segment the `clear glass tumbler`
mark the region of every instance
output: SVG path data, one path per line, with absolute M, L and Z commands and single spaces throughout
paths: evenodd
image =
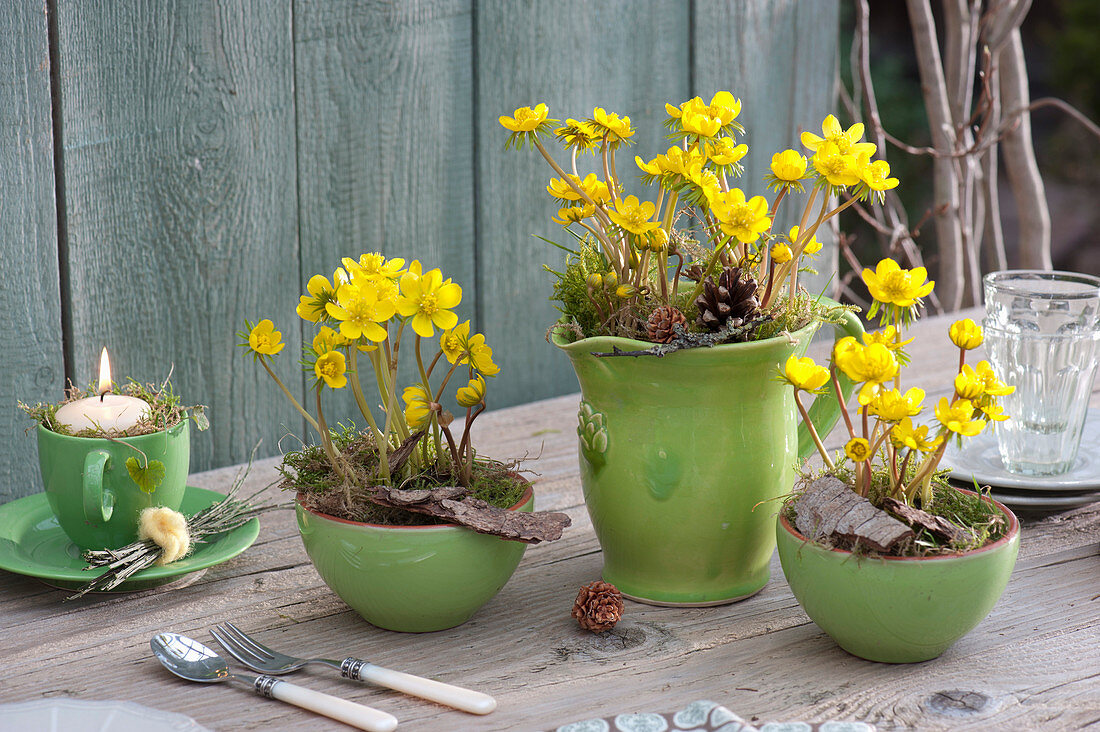
M 997 375 L 1017 391 L 1003 398 L 1003 406 L 1010 419 L 996 425 L 999 452 L 1006 470 L 1027 475 L 1048 476 L 1068 472 L 1074 465 L 1088 406 L 1100 348 L 1100 278 L 1074 273 L 1017 270 L 991 273 L 984 278 L 986 316 L 984 326 L 986 351 Z

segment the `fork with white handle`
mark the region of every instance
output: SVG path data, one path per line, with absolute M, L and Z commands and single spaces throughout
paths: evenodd
M 487 694 L 374 665 L 362 660 L 350 657 L 340 661 L 318 658 L 299 658 L 279 653 L 253 639 L 230 622 L 224 622 L 211 629 L 211 633 L 217 642 L 236 659 L 252 670 L 271 675 L 281 675 L 295 671 L 308 664 L 320 664 L 339 669 L 343 677 L 372 683 L 471 713 L 485 715 L 496 709 L 496 700 Z

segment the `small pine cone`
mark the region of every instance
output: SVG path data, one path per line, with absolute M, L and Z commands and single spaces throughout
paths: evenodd
M 695 303 L 700 313 L 699 322 L 710 331 L 717 331 L 730 324 L 737 326 L 752 318 L 758 311 L 759 303 L 756 297 L 757 284 L 754 278 L 747 274 L 742 275 L 742 270 L 737 267 L 729 267 L 722 271 L 716 283 L 711 276 L 704 281 L 703 291 L 696 299 Z
M 572 610 L 572 617 L 577 619 L 581 627 L 595 633 L 602 632 L 610 629 L 621 619 L 624 607 L 621 592 L 611 584 L 601 581 L 596 581 L 581 587 Z
M 701 281 L 703 274 L 703 270 L 701 266 L 697 264 L 691 264 L 682 271 L 682 276 L 693 281 L 697 282 Z
M 677 308 L 669 306 L 660 306 L 654 310 L 648 318 L 646 330 L 650 341 L 657 343 L 666 343 L 675 338 L 674 325 L 679 324 L 686 327 L 686 318 Z

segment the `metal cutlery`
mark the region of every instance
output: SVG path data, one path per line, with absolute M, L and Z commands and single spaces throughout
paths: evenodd
M 228 621 L 210 629 L 214 638 L 228 653 L 250 669 L 266 674 L 281 675 L 295 671 L 307 664 L 320 664 L 339 669 L 343 677 L 368 682 L 475 714 L 488 714 L 496 708 L 496 700 L 487 694 L 377 666 L 360 659 L 350 657 L 340 661 L 318 658 L 299 658 L 280 653 L 258 642 Z
M 188 637 L 173 633 L 162 633 L 152 637 L 150 644 L 154 655 L 171 673 L 188 680 L 203 683 L 235 681 L 252 687 L 257 694 L 282 701 L 329 717 L 369 732 L 392 732 L 399 722 L 394 716 L 376 709 L 288 683 L 268 675 L 252 676 L 231 674 L 224 659 L 208 647 Z

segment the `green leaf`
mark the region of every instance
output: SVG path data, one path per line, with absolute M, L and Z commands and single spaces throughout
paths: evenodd
M 205 414 L 205 406 L 201 405 L 197 405 L 190 408 L 190 415 L 196 424 L 196 428 L 200 431 L 204 431 L 209 428 L 209 420 Z
M 153 493 L 163 481 L 166 473 L 164 464 L 160 461 L 156 460 L 149 461 L 147 466 L 143 467 L 136 457 L 131 457 L 126 460 L 126 467 L 131 478 L 142 491 L 148 493 Z

